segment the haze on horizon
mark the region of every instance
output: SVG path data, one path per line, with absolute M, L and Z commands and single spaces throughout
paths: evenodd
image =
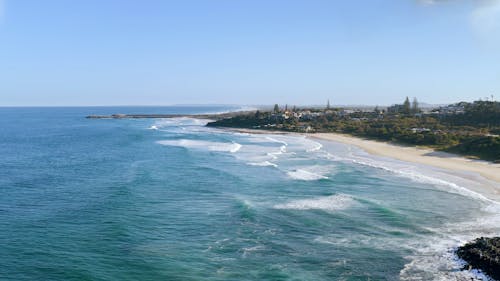
M 402 101 L 407 95 L 429 103 L 448 103 L 500 95 L 500 0 L 386 0 L 364 1 L 294 0 L 141 1 L 0 0 L 0 106 L 127 105 L 214 104 L 323 104 L 329 99 L 334 104 L 360 104 L 387 105 Z

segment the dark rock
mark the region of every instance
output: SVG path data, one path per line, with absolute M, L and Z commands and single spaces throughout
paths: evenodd
M 457 253 L 458 256 L 469 264 L 469 268 L 479 269 L 491 277 L 497 280 L 500 280 L 500 237 L 488 238 L 482 237 L 477 239 L 458 248 Z

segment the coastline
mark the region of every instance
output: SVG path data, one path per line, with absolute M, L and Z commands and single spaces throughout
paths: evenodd
M 462 156 L 445 152 L 436 151 L 429 148 L 423 148 L 412 146 L 402 146 L 385 142 L 378 141 L 359 138 L 342 134 L 332 133 L 318 133 L 313 135 L 307 135 L 313 138 L 344 143 L 354 145 L 361 148 L 371 154 L 388 157 L 404 161 L 427 165 L 454 171 L 459 171 L 476 173 L 490 180 L 500 183 L 500 164 L 489 163 L 485 161 L 466 158 Z M 500 195 L 500 188 L 497 194 Z
M 472 181 L 476 181 L 479 185 L 475 186 L 466 186 L 470 190 L 480 194 L 489 199 L 495 201 L 500 202 L 500 164 L 491 163 L 481 160 L 470 159 L 457 155 L 449 153 L 436 151 L 429 148 L 422 148 L 411 146 L 403 146 L 386 142 L 365 139 L 348 135 L 336 133 L 324 133 L 306 134 L 278 131 L 272 131 L 253 129 L 238 129 L 230 128 L 230 130 L 242 133 L 263 134 L 296 134 L 305 136 L 314 139 L 333 142 L 337 142 L 358 147 L 370 154 L 378 156 L 391 158 L 406 162 L 428 166 L 439 169 L 448 174 Z

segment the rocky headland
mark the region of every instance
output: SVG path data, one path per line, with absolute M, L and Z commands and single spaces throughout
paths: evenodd
M 488 275 L 496 280 L 500 280 L 500 237 L 488 238 L 482 237 L 477 239 L 458 248 L 457 255 L 462 259 L 468 263 L 468 269 L 478 269 L 482 271 Z

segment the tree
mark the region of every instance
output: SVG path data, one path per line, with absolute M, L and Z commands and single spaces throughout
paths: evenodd
M 408 97 L 407 96 L 403 104 L 403 113 L 406 114 L 410 114 L 410 108 L 411 110 L 410 102 Z
M 326 108 L 328 111 L 330 108 L 330 101 L 328 98 Z
M 280 105 L 276 104 L 275 103 L 273 111 L 274 113 L 278 113 L 280 110 L 279 106 Z
M 418 98 L 414 97 L 413 100 L 412 104 L 411 113 L 415 114 L 420 112 L 420 111 L 417 99 Z

